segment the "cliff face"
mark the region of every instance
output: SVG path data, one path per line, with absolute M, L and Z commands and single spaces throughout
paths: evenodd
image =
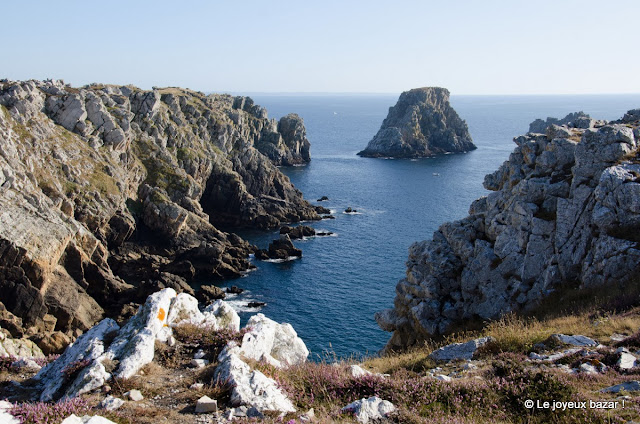
M 433 87 L 423 87 L 402 93 L 396 105 L 390 108 L 388 115 L 377 134 L 369 143 L 365 150 L 361 151 L 358 155 L 368 157 L 387 157 L 408 158 L 425 157 L 450 152 L 465 152 L 476 148 L 472 141 L 466 124 L 451 106 L 449 102 L 449 91 L 443 88 Z
M 444 224 L 435 232 L 432 240 L 415 243 L 410 247 L 406 278 L 398 282 L 394 309 L 376 313 L 376 320 L 383 329 L 394 333 L 387 347 L 406 347 L 430 336 L 444 334 L 473 322 L 494 319 L 508 312 L 530 310 L 558 290 L 623 284 L 636 274 L 640 265 L 640 162 L 637 157 L 640 140 L 640 109 L 628 112 L 620 121 L 607 124 L 589 119 L 579 124 L 581 128 L 552 125 L 546 128 L 546 134 L 531 133 L 514 139 L 517 146 L 508 160 L 496 172 L 485 177 L 484 186 L 494 193 L 473 202 L 467 218 Z
M 187 282 L 198 278 L 217 279 L 238 276 L 250 266 L 246 257 L 256 249 L 235 235 L 219 231 L 214 225 L 232 225 L 268 228 L 303 219 L 319 219 L 317 212 L 274 165 L 303 163 L 309 160 L 308 143 L 301 118 L 291 114 L 278 122 L 267 119 L 266 111 L 248 98 L 204 94 L 176 88 L 145 91 L 136 88 L 101 85 L 73 88 L 58 81 L 1 81 L 0 86 L 0 301 L 34 331 L 53 328 L 67 332 L 87 329 L 106 312 L 116 315 L 126 301 L 138 302 L 151 292 L 167 286 L 190 292 Z

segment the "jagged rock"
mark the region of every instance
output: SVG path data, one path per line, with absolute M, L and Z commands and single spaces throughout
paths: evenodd
M 560 119 L 549 117 L 546 120 L 538 119 L 529 124 L 529 133 L 540 133 L 544 134 L 548 128 L 554 125 L 557 126 L 568 126 L 585 129 L 592 127 L 601 122 L 591 119 L 590 116 L 582 111 L 578 112 L 570 113 L 563 118 Z
M 323 201 L 327 201 L 330 199 L 326 196 L 322 196 L 322 197 L 316 200 L 319 202 Z
M 635 381 L 628 381 L 620 384 L 605 388 L 599 391 L 605 393 L 620 393 L 621 391 L 630 392 L 640 391 L 640 381 L 633 380 Z
M 248 302 L 246 306 L 250 308 L 258 308 L 262 307 L 266 305 L 266 302 L 259 302 L 253 301 L 255 302 Z
M 359 423 L 365 424 L 386 418 L 388 415 L 396 410 L 395 406 L 390 401 L 383 400 L 376 396 L 360 399 L 344 407 L 341 411 L 344 413 L 352 413 Z
M 302 257 L 302 251 L 294 246 L 288 234 L 281 234 L 280 238 L 274 241 L 269 245 L 268 250 L 259 250 L 256 254 L 256 258 L 263 260 L 269 259 L 276 260 L 288 260 L 292 258 Z
M 584 347 L 593 347 L 598 346 L 599 343 L 592 339 L 588 337 L 581 335 L 572 335 L 556 334 L 551 335 L 551 339 L 558 343 L 568 345 Z
M 466 124 L 451 106 L 449 102 L 449 91 L 443 88 L 433 87 L 424 87 L 410 90 L 401 94 L 397 104 L 389 109 L 388 115 L 377 134 L 369 143 L 365 150 L 361 151 L 358 155 L 368 157 L 395 157 L 406 158 L 425 157 L 448 152 L 465 152 L 476 148 L 472 141 Z
M 66 334 L 59 331 L 56 331 L 51 333 L 37 334 L 29 338 L 41 349 L 43 354 L 46 355 L 61 354 L 67 346 L 71 343 L 71 339 Z
M 511 312 L 528 312 L 537 308 L 546 297 L 557 291 L 602 287 L 612 284 L 624 285 L 640 268 L 640 252 L 638 248 L 640 226 L 640 180 L 640 165 L 626 160 L 638 151 L 638 127 L 631 123 L 617 122 L 580 128 L 569 126 L 545 127 L 545 134 L 533 133 L 515 138 L 516 147 L 509 159 L 495 172 L 485 177 L 484 184 L 492 193 L 472 203 L 467 218 L 441 225 L 430 241 L 417 242 L 410 247 L 406 277 L 397 284 L 394 309 L 375 314 L 381 328 L 394 333 L 387 345 L 388 349 L 404 348 L 434 336 L 445 334 L 483 320 L 492 320 Z
M 230 403 L 235 406 L 246 405 L 256 408 L 260 412 L 266 411 L 295 412 L 295 408 L 292 403 L 278 387 L 275 381 L 267 377 L 259 371 L 253 370 L 240 358 L 241 352 L 239 346 L 229 345 L 218 356 L 219 363 L 214 375 L 217 381 L 226 381 L 232 386 Z
M 107 318 L 82 335 L 71 345 L 66 350 L 59 358 L 45 366 L 34 378 L 41 390 L 41 392 L 39 400 L 45 402 L 55 399 L 61 396 L 60 390 L 62 389 L 65 382 L 61 375 L 64 375 L 64 371 L 70 369 L 74 364 L 78 364 L 84 361 L 89 363 L 100 357 L 104 352 L 108 344 L 108 340 L 115 332 L 119 330 L 119 326 L 111 319 Z
M 305 237 L 310 237 L 316 235 L 316 231 L 311 227 L 304 225 L 300 225 L 295 227 L 283 226 L 280 230 L 280 234 L 286 234 L 292 239 L 301 239 Z
M 529 355 L 529 358 L 535 360 L 555 362 L 565 357 L 581 351 L 581 348 L 572 348 L 563 351 L 551 354 L 539 354 L 535 352 L 531 352 Z
M 226 295 L 225 291 L 218 287 L 211 285 L 202 285 L 199 291 L 196 292 L 196 298 L 203 303 L 208 304 L 215 300 L 225 299 Z
M 195 407 L 195 413 L 209 413 L 218 411 L 217 401 L 212 399 L 207 396 L 203 396 L 197 400 Z
M 291 325 L 286 323 L 280 324 L 268 318 L 262 314 L 256 314 L 250 318 L 246 326 L 249 330 L 243 337 L 241 345 L 239 349 L 241 354 L 248 358 L 266 362 L 277 367 L 281 367 L 298 364 L 305 362 L 309 354 L 308 350 Z
M 478 348 L 493 340 L 491 337 L 482 337 L 484 338 L 475 339 L 465 343 L 455 343 L 440 348 L 431 353 L 429 357 L 435 360 L 444 361 L 449 361 L 468 360 L 472 359 Z
M 292 115 L 282 118 L 279 123 L 267 119 L 265 110 L 246 97 L 242 101 L 227 95 L 208 95 L 175 87 L 145 91 L 134 87 L 95 84 L 77 89 L 56 81 L 4 81 L 0 82 L 0 229 L 0 299 L 10 313 L 21 319 L 23 328 L 47 326 L 45 315 L 56 318 L 55 330 L 66 332 L 87 330 L 106 315 L 114 317 L 130 302 L 142 303 L 152 290 L 168 287 L 191 293 L 188 283 L 196 279 L 222 279 L 238 277 L 252 266 L 247 257 L 256 249 L 235 235 L 218 231 L 213 225 L 277 228 L 284 222 L 321 218 L 275 165 L 308 162 L 309 145 L 301 118 Z M 256 148 L 267 145 L 274 148 L 271 160 Z M 147 281 L 148 290 L 139 290 L 141 281 Z

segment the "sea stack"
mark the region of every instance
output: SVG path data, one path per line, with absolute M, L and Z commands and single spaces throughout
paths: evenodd
M 446 153 L 460 153 L 476 149 L 473 143 L 466 124 L 452 107 L 449 102 L 450 93 L 447 89 L 438 87 L 424 87 L 410 90 L 402 93 L 396 105 L 390 108 L 387 118 L 383 122 L 381 128 L 365 149 L 357 154 L 366 157 L 382 157 L 411 158 L 426 157 Z

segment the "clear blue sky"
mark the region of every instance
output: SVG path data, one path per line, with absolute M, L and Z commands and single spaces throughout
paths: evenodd
M 146 89 L 154 86 L 181 86 L 203 91 L 256 92 L 399 92 L 419 86 L 445 86 L 454 94 L 515 94 L 640 93 L 640 57 L 638 53 L 640 0 L 442 1 L 303 1 L 175 1 L 47 1 L 5 0 L 2 4 L 0 79 L 61 78 L 74 85 L 98 82 L 136 85 Z

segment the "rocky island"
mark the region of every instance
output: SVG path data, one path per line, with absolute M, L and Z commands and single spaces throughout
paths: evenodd
M 424 87 L 403 92 L 395 106 L 389 108 L 389 112 L 380 129 L 364 150 L 357 154 L 366 157 L 381 157 L 412 158 L 427 157 L 445 153 L 461 153 L 476 149 L 472 141 L 466 124 L 452 107 L 449 102 L 450 93 L 447 89 L 436 87 Z
M 247 257 L 258 249 L 232 233 L 222 232 L 216 227 L 278 228 L 282 223 L 321 219 L 316 210 L 275 166 L 309 162 L 309 144 L 301 117 L 291 114 L 276 121 L 267 117 L 267 111 L 246 97 L 202 93 L 180 88 L 155 88 L 147 92 L 136 87 L 94 84 L 76 89 L 59 81 L 1 81 L 0 86 L 0 308 L 4 328 L 11 328 L 14 336 L 38 334 L 38 343 L 48 349 L 55 339 L 68 342 L 106 316 L 130 315 L 149 294 L 166 287 L 194 294 L 188 283 L 198 279 L 214 280 L 238 277 L 252 266 Z
M 531 311 L 549 299 L 571 291 L 622 289 L 636 278 L 640 262 L 639 234 L 640 230 L 640 161 L 637 156 L 640 139 L 640 109 L 630 111 L 620 120 L 607 123 L 576 115 L 570 116 L 571 125 L 548 125 L 542 133 L 529 133 L 514 139 L 517 146 L 506 162 L 495 173 L 485 176 L 484 185 L 492 193 L 475 201 L 470 208 L 468 217 L 458 221 L 445 223 L 435 232 L 432 240 L 415 243 L 410 247 L 406 277 L 397 284 L 394 308 L 375 314 L 381 328 L 394 333 L 387 348 L 405 348 L 427 339 L 497 319 L 508 313 Z

